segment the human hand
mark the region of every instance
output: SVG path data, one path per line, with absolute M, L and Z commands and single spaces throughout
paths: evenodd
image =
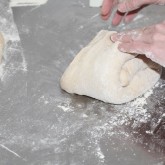
M 103 20 L 107 20 L 109 17 L 111 13 L 114 6 L 117 5 L 118 1 L 119 0 L 103 0 L 102 6 L 101 9 L 101 16 Z
M 102 5 L 101 12 L 101 16 L 103 20 L 107 20 L 110 16 L 114 7 L 117 5 L 119 5 L 121 4 L 117 2 L 120 0 L 104 0 Z M 124 15 L 124 12 L 119 12 L 121 11 L 117 10 L 112 20 L 112 24 L 116 26 L 121 22 Z M 129 12 L 125 18 L 124 22 L 125 20 L 125 22 L 129 22 L 135 17 L 137 13 L 141 8 L 138 9 L 130 12 Z
M 115 42 L 118 41 L 120 42 L 118 49 L 123 52 L 134 53 L 139 54 L 143 54 L 155 62 L 165 67 L 165 21 L 161 23 L 141 29 L 134 30 L 118 33 L 116 33 L 111 36 L 111 40 Z
M 154 4 L 165 5 L 165 0 L 103 0 L 103 2 L 101 10 L 101 16 L 103 20 L 107 20 L 111 14 L 113 8 L 117 5 L 118 9 L 118 10 L 115 14 L 113 19 L 112 22 L 113 25 L 118 25 L 121 21 L 123 17 L 125 12 L 129 12 L 125 18 L 124 22 L 130 22 L 136 15 L 139 11 L 140 10 L 144 7 L 144 5 Z M 124 2 L 121 2 L 122 1 Z
M 132 11 L 136 10 L 145 5 L 155 4 L 160 5 L 165 5 L 165 0 L 125 0 L 118 5 L 118 10 L 123 13 Z

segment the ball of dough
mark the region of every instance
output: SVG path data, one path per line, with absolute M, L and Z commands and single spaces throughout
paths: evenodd
M 153 87 L 155 83 L 159 80 L 161 72 L 161 66 L 160 66 L 144 56 L 145 55 L 137 55 L 120 52 L 117 47 L 118 47 L 119 42 L 113 43 L 110 39 L 110 35 L 115 32 L 101 30 L 97 35 L 86 47 L 82 49 L 74 59 L 66 70 L 61 79 L 61 88 L 69 93 L 73 93 L 81 95 L 85 95 L 109 103 L 120 104 L 128 102 L 143 94 L 148 90 Z

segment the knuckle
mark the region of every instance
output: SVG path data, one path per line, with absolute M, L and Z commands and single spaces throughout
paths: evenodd
M 122 4 L 125 12 L 126 10 L 127 12 L 130 11 L 137 9 L 139 6 L 140 8 L 140 5 L 139 0 L 127 0 L 122 2 L 121 0 L 120 1 Z
M 133 1 L 135 0 L 129 0 L 124 2 L 125 10 L 128 11 L 132 10 L 133 7 L 134 9 L 133 3 L 134 5 Z
M 153 33 L 152 39 L 154 40 L 152 41 L 158 41 L 160 37 L 161 36 L 157 33 Z
M 139 5 L 140 1 L 138 0 L 132 0 L 132 4 L 134 8 L 136 8 L 141 7 Z
M 156 3 L 157 4 L 159 0 L 145 0 L 149 3 Z
M 165 26 L 162 22 L 162 24 L 159 24 L 155 25 L 155 30 L 158 31 L 162 31 L 163 30 L 164 32 Z
M 129 3 L 128 2 L 124 2 L 125 10 L 128 11 L 130 10 Z
M 155 31 L 154 28 L 155 27 L 150 26 L 152 27 L 147 27 L 143 28 L 143 33 L 146 34 L 151 34 Z
M 147 0 L 130 0 L 130 2 L 128 2 L 130 5 L 131 9 L 136 9 L 140 7 L 141 5 L 145 4 L 145 1 Z
M 155 42 L 152 43 L 148 45 L 148 50 L 152 52 L 154 52 L 156 48 L 155 46 Z
M 155 24 L 155 29 L 158 30 L 162 28 L 162 25 L 161 24 L 157 24 L 156 26 Z

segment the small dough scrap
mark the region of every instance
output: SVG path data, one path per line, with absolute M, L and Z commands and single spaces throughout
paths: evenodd
M 103 2 L 103 0 L 89 0 L 89 6 L 92 7 L 101 7 Z
M 114 43 L 110 40 L 110 36 L 115 32 L 111 31 L 101 30 L 96 36 L 86 47 L 81 50 L 71 63 L 64 73 L 61 79 L 61 88 L 69 93 L 73 93 L 81 95 L 85 95 L 106 102 L 116 104 L 120 104 L 128 102 L 134 99 L 143 94 L 148 90 L 153 87 L 155 83 L 159 80 L 162 70 L 161 66 L 153 62 L 149 59 L 142 55 L 137 55 L 126 53 L 121 52 L 117 49 L 119 42 Z
M 3 35 L 4 34 L 0 33 L 0 63 L 1 65 L 3 55 L 4 47 L 5 44 Z

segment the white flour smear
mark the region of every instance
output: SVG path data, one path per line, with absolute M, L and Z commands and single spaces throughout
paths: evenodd
M 24 6 L 35 6 L 33 5 L 38 6 L 45 4 L 46 3 L 47 3 L 48 0 L 12 0 L 10 1 L 10 5 L 11 7 Z
M 129 103 L 122 105 L 114 105 L 106 104 L 102 102 L 95 100 L 91 101 L 85 108 L 83 103 L 77 103 L 77 102 L 73 104 L 71 98 L 56 98 L 54 99 L 48 96 L 41 96 L 39 100 L 40 106 L 51 105 L 56 104 L 57 108 L 61 111 L 63 115 L 59 116 L 59 124 L 55 124 L 50 128 L 56 131 L 56 139 L 52 139 L 53 136 L 52 134 L 51 139 L 43 139 L 42 144 L 38 143 L 39 147 L 44 148 L 50 146 L 52 143 L 57 145 L 56 148 L 56 152 L 60 153 L 64 151 L 60 148 L 61 145 L 67 143 L 68 138 L 77 134 L 77 135 L 82 133 L 86 138 L 82 142 L 76 143 L 71 148 L 75 148 L 79 147 L 77 145 L 83 146 L 86 148 L 90 148 L 93 155 L 99 160 L 100 164 L 104 164 L 106 158 L 103 151 L 102 152 L 101 142 L 104 137 L 109 137 L 107 142 L 111 142 L 111 138 L 115 138 L 122 139 L 123 142 L 122 147 L 125 145 L 124 141 L 132 136 L 126 131 L 124 129 L 125 126 L 129 126 L 131 121 L 135 121 L 131 126 L 133 129 L 139 127 L 143 123 L 147 123 L 151 118 L 150 114 L 145 106 L 147 105 L 147 100 L 153 93 L 153 89 L 151 89 L 142 96 Z M 77 120 L 73 121 L 67 121 L 67 114 L 73 116 L 77 115 Z M 62 122 L 61 121 L 66 120 L 66 126 L 61 126 Z M 158 82 L 155 86 L 157 87 L 160 86 Z M 62 137 L 66 139 L 61 141 Z M 57 110 L 55 107 L 55 113 Z M 85 143 L 88 146 L 84 146 Z M 120 150 L 117 147 L 116 150 Z M 75 149 L 75 154 L 77 150 Z M 113 110 L 113 112 L 110 111 Z M 37 150 L 37 148 L 34 149 Z
M 21 45 L 20 38 L 15 24 L 13 20 L 12 14 L 12 10 L 10 9 L 6 6 L 6 10 L 4 9 L 5 14 L 0 16 L 0 33 L 1 31 L 3 35 L 5 40 L 5 50 L 4 50 L 2 63 L 0 66 L 0 78 L 2 82 L 4 82 L 14 75 L 19 71 L 27 72 L 27 65 L 23 52 Z

